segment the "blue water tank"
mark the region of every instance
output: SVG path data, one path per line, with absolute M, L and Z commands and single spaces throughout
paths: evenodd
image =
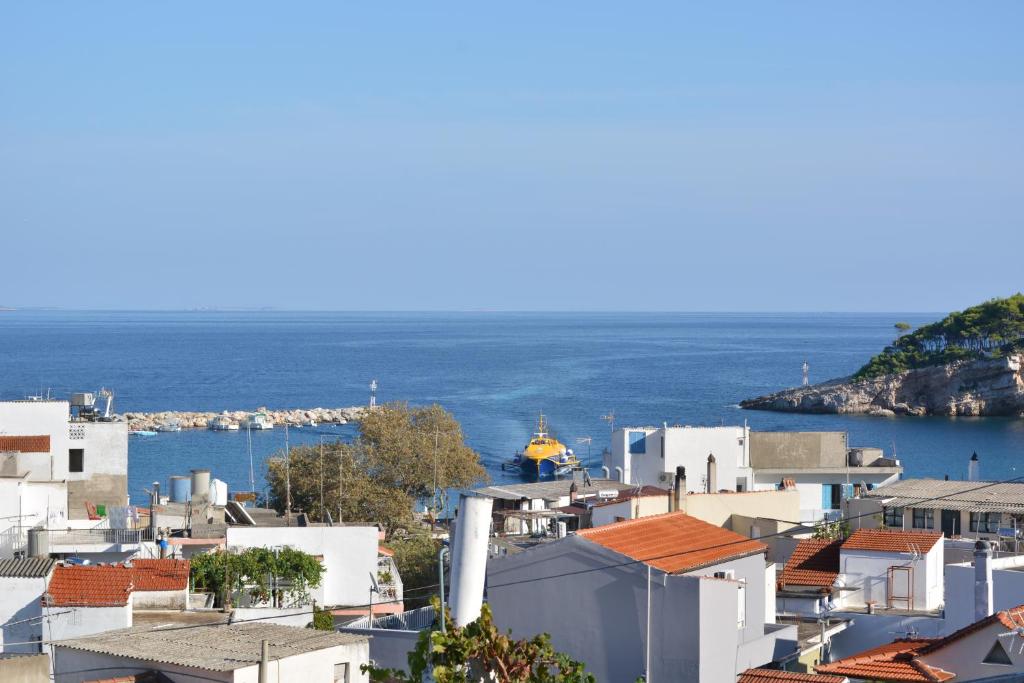
M 170 479 L 170 502 L 183 503 L 188 502 L 191 498 L 191 478 L 188 476 L 172 476 Z

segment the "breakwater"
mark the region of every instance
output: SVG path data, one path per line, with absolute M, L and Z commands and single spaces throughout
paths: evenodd
M 127 412 L 113 416 L 115 420 L 128 421 L 130 430 L 153 430 L 162 425 L 178 424 L 182 429 L 208 429 L 210 421 L 223 416 L 227 421 L 244 429 L 247 420 L 254 414 L 263 414 L 276 425 L 304 425 L 313 422 L 320 424 L 344 424 L 360 420 L 368 408 L 360 406 L 333 408 L 285 409 L 273 410 L 263 407 L 250 411 L 199 412 L 193 411 Z

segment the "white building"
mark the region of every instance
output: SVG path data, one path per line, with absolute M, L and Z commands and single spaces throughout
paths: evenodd
M 0 561 L 0 653 L 41 653 L 42 629 L 42 598 L 54 568 L 54 560 L 47 558 L 19 558 Z
M 1011 609 L 1024 603 L 1024 555 L 1015 555 L 993 559 L 991 547 L 987 542 L 980 542 L 976 545 L 973 561 L 945 565 L 946 600 L 945 607 L 945 630 L 949 632 L 962 628 L 979 619 L 998 611 Z
M 753 473 L 753 488 L 760 490 L 792 486 L 801 493 L 800 522 L 809 522 L 838 518 L 844 501 L 861 493 L 897 480 L 902 472 L 899 461 L 883 457 L 882 450 L 875 448 L 849 448 L 846 432 L 752 432 L 749 439 L 750 463 Z
M 379 529 L 374 526 L 333 526 L 287 527 L 273 526 L 239 527 L 231 526 L 226 531 L 227 551 L 255 547 L 275 548 L 288 546 L 320 558 L 325 568 L 321 585 L 310 591 L 310 597 L 320 605 L 330 607 L 361 606 L 367 604 L 371 594 L 372 578 L 378 577 L 379 561 Z M 398 587 L 398 593 L 374 611 L 381 614 L 385 609 L 400 611 L 402 597 L 397 569 L 390 569 Z
M 42 601 L 42 633 L 44 641 L 52 641 L 79 637 L 132 626 L 132 571 L 129 567 L 108 565 L 72 566 L 57 565 L 54 569 Z
M 368 676 L 360 672 L 360 666 L 368 662 L 368 637 L 256 622 L 252 623 L 205 625 L 188 627 L 142 628 L 114 631 L 90 637 L 67 640 L 54 645 L 54 683 L 77 683 L 157 672 L 174 682 L 257 683 L 260 679 L 278 683 L 366 683 Z M 269 645 L 264 659 L 262 646 L 265 641 Z M 261 667 L 266 671 L 266 679 L 259 678 Z
M 494 532 L 500 534 L 522 534 L 550 532 L 552 520 L 578 516 L 587 512 L 586 508 L 574 511 L 562 511 L 575 504 L 589 506 L 601 501 L 611 501 L 632 492 L 638 487 L 625 483 L 604 479 L 588 479 L 583 480 L 555 479 L 546 481 L 507 483 L 482 487 L 472 490 L 475 495 L 491 498 L 493 503 Z
M 127 506 L 127 479 L 128 423 L 86 419 L 72 416 L 69 401 L 0 401 L 0 557 L 11 557 L 25 546 L 25 530 L 34 526 L 56 529 L 88 525 L 89 509 Z
M 604 466 L 607 476 L 615 480 L 634 485 L 672 486 L 676 466 L 686 467 L 688 492 L 742 491 L 751 488 L 751 477 L 748 438 L 750 431 L 746 426 L 698 427 L 666 425 L 662 427 L 627 427 L 618 429 L 612 434 L 611 450 L 605 453 Z
M 746 669 L 797 655 L 796 626 L 777 625 L 765 617 L 774 613 L 774 576 L 766 572 L 765 545 L 678 512 L 598 527 L 515 554 L 490 559 L 487 568 L 487 597 L 496 625 L 519 639 L 549 632 L 555 648 L 584 663 L 600 681 L 633 681 L 648 670 L 649 680 L 713 682 L 732 681 Z

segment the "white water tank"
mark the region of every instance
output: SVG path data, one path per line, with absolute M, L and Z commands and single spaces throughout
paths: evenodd
M 490 525 L 493 499 L 486 497 L 469 496 L 462 494 L 460 499 L 452 546 L 451 592 L 449 602 L 453 622 L 460 627 L 475 621 L 480 615 L 485 584 Z
M 203 502 L 204 497 L 208 499 L 210 492 L 210 469 L 193 469 L 191 472 L 191 498 L 198 503 Z
M 210 501 L 213 505 L 220 506 L 226 506 L 228 499 L 228 486 L 226 482 L 218 479 L 214 479 L 210 482 L 209 491 Z

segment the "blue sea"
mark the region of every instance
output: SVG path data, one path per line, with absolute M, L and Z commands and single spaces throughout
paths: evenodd
M 115 411 L 202 410 L 347 406 L 367 403 L 371 378 L 379 380 L 378 400 L 441 404 L 455 415 L 496 482 L 508 479 L 499 464 L 526 443 L 542 410 L 555 433 L 585 458 L 588 448 L 576 440 L 590 436 L 593 462 L 609 441 L 609 425 L 601 416 L 614 412 L 616 424 L 748 424 L 758 430 L 844 430 L 853 445 L 882 447 L 903 461 L 907 476 L 963 477 L 970 453 L 978 451 L 986 479 L 1023 476 L 1024 420 L 995 418 L 897 418 L 784 414 L 738 410 L 741 399 L 801 383 L 801 363 L 809 362 L 811 382 L 850 374 L 895 337 L 894 323 L 902 319 L 916 326 L 939 318 L 936 314 L 549 313 L 74 312 L 18 311 L 0 313 L 0 399 L 15 399 L 48 391 L 59 397 L 104 386 L 115 390 Z M 133 500 L 144 500 L 143 487 L 197 467 L 208 467 L 234 490 L 249 489 L 249 457 L 245 434 L 201 430 L 130 439 L 129 486 Z M 283 429 L 252 434 L 257 489 L 264 488 L 265 459 L 285 446 Z M 354 426 L 290 429 L 292 444 L 354 436 Z

